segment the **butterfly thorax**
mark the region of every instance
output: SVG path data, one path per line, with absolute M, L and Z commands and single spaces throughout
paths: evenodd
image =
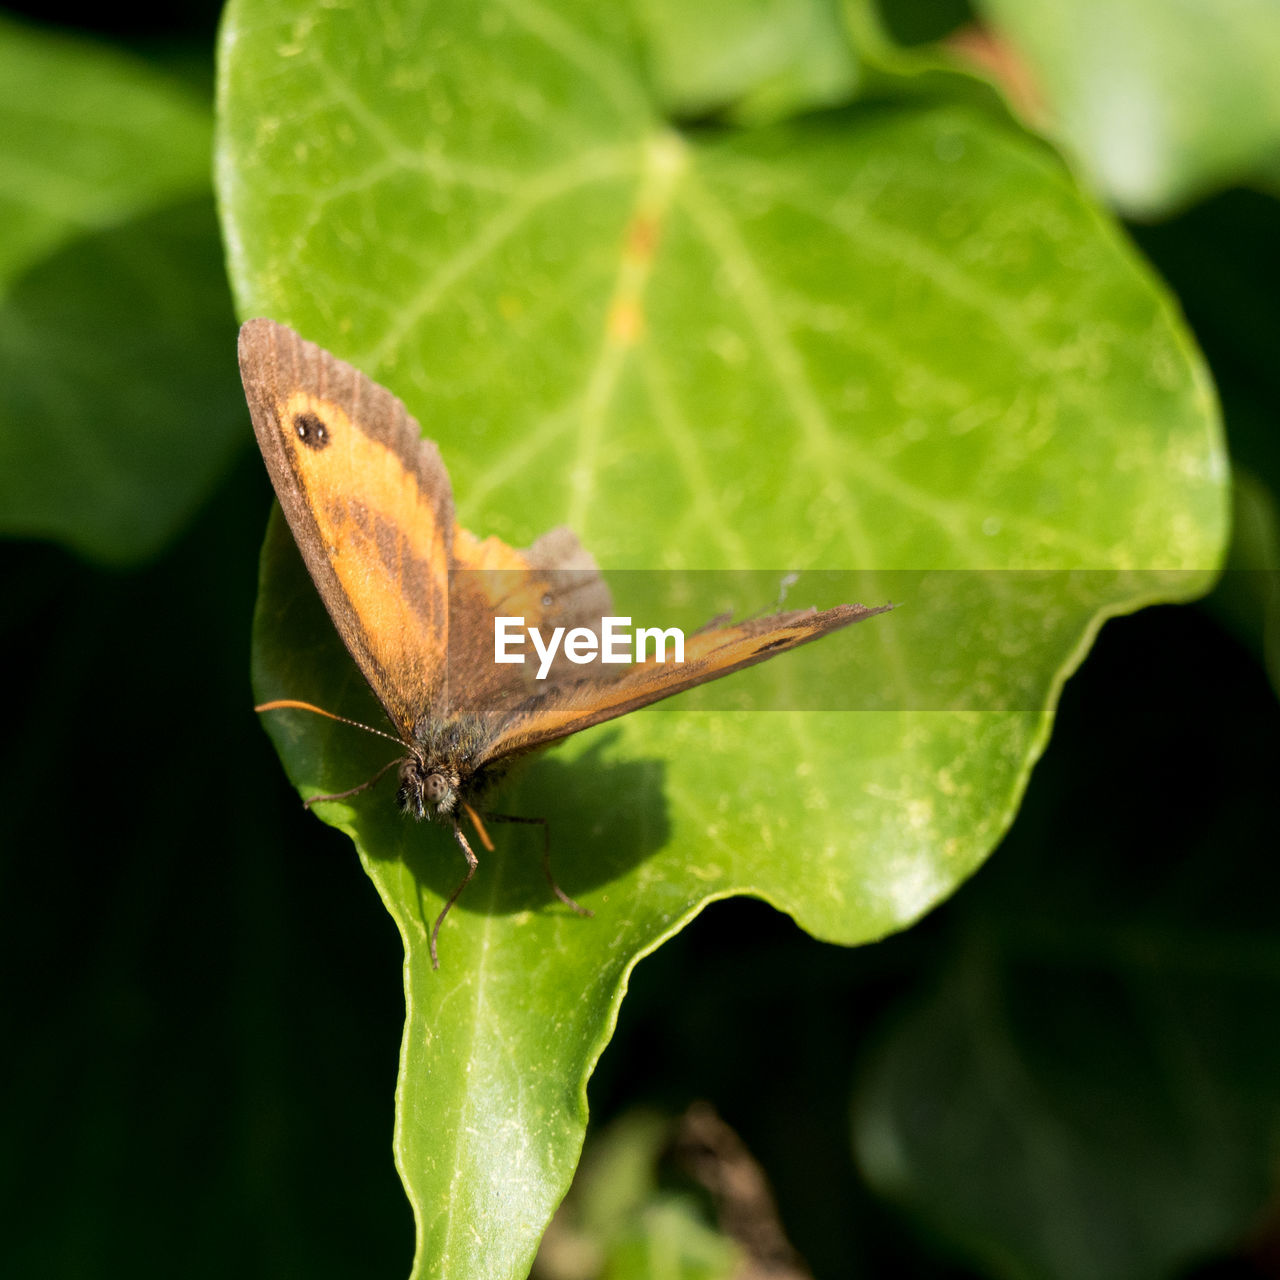
M 466 715 L 445 719 L 426 714 L 415 727 L 409 754 L 400 765 L 397 799 L 401 810 L 419 819 L 450 821 L 459 806 L 493 779 L 482 762 L 493 733 L 480 718 Z

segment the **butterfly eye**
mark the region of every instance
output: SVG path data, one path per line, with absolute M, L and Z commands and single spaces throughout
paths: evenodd
M 442 775 L 434 773 L 425 778 L 424 788 L 427 799 L 434 805 L 438 806 L 449 796 L 450 790 L 448 782 Z
M 317 451 L 324 449 L 330 441 L 328 429 L 322 419 L 312 412 L 303 412 L 295 416 L 293 425 L 299 439 L 310 448 Z
M 549 593 L 544 593 L 541 599 L 541 606 L 544 608 L 549 608 L 553 603 L 553 596 Z

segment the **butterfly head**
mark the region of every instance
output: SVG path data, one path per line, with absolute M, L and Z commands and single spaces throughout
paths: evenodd
M 451 769 L 432 767 L 423 759 L 417 756 L 410 756 L 401 763 L 399 774 L 398 804 L 402 811 L 418 819 L 442 819 L 450 815 L 458 804 L 460 779 Z

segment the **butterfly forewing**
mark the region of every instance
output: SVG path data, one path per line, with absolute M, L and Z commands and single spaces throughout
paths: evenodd
M 438 452 L 397 398 L 346 363 L 271 320 L 252 320 L 242 327 L 239 346 L 241 372 L 257 438 L 283 510 L 310 573 L 341 636 L 403 739 L 409 740 L 421 711 L 442 695 L 448 645 L 448 574 L 454 525 L 453 505 L 447 474 Z

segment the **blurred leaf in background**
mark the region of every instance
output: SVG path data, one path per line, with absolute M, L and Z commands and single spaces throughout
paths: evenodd
M 95 561 L 122 565 L 155 555 L 208 496 L 236 446 L 243 444 L 243 409 L 224 356 L 234 328 L 210 186 L 211 119 L 207 105 L 168 76 L 110 49 L 0 19 L 0 368 L 0 531 L 60 541 Z
M 1269 1013 L 1280 1001 L 1280 941 L 1272 908 L 1280 889 L 1278 865 L 1263 852 L 1280 846 L 1280 815 L 1267 783 L 1280 752 L 1280 727 L 1262 673 L 1200 616 L 1169 620 L 1162 632 L 1157 614 L 1091 659 L 1092 678 L 1063 702 L 1067 739 L 1094 734 L 1095 751 L 1070 755 L 1051 750 L 1038 780 L 1037 802 L 1021 812 L 999 858 L 956 899 L 931 976 L 914 1004 L 891 1016 L 868 1044 L 854 1107 L 855 1150 L 871 1184 L 949 1238 L 987 1274 L 1114 1280 L 1173 1275 L 1254 1230 L 1275 1187 L 1280 1108 L 1280 1031 Z
M 1027 63 L 1051 131 L 1061 137 L 1100 192 L 1126 216 L 1145 219 L 1161 216 L 1221 187 L 1253 182 L 1275 186 L 1280 166 L 1280 8 L 1271 0 L 988 0 L 979 0 L 979 10 L 992 27 Z

